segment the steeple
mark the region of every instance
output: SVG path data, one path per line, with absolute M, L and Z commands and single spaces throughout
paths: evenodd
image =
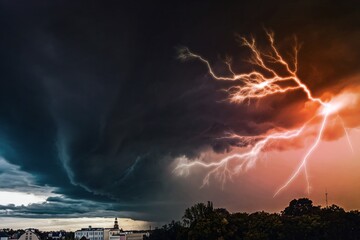
M 114 225 L 114 229 L 119 229 L 119 225 L 118 224 L 117 218 L 115 218 Z

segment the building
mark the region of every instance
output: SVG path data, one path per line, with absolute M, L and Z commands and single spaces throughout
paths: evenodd
M 118 237 L 119 235 L 122 231 L 123 230 L 119 228 L 119 226 L 117 218 L 115 218 L 114 224 L 113 228 L 105 228 L 104 231 L 104 240 L 118 240 Z
M 31 230 L 27 229 L 24 234 L 22 234 L 18 240 L 40 240 L 40 237 L 36 234 L 34 230 Z
M 83 228 L 80 230 L 75 231 L 75 236 L 74 234 L 75 239 L 79 240 L 80 239 L 83 237 L 84 237 L 89 240 L 104 240 L 104 228 L 92 228 L 90 225 L 89 228 Z
M 144 238 L 144 236 L 149 236 L 149 234 L 147 233 L 142 232 L 134 233 L 131 232 L 131 233 L 126 234 L 126 236 L 125 240 L 143 240 Z
M 8 240 L 9 238 L 9 236 L 4 232 L 0 232 L 0 240 Z
M 114 224 L 113 228 L 92 228 L 90 225 L 89 228 L 83 228 L 80 230 L 75 231 L 75 236 L 74 236 L 76 240 L 86 240 L 84 239 L 91 240 L 143 240 L 144 236 L 149 236 L 149 232 L 145 232 L 137 231 L 139 232 L 124 231 L 120 228 L 118 222 L 117 218 L 115 218 Z
M 107 240 L 123 240 L 127 239 L 125 237 L 125 233 L 117 232 L 111 232 L 111 234 L 109 234 L 109 239 Z
M 10 236 L 9 235 L 9 240 L 18 240 L 23 233 L 24 232 L 18 231 L 14 233 Z
M 149 236 L 149 234 L 144 232 L 135 232 L 137 233 L 131 232 L 122 232 L 115 234 L 111 236 L 109 240 L 143 240 L 144 236 Z
M 117 237 L 114 237 L 117 235 L 121 233 L 119 232 L 123 231 L 119 229 L 119 224 L 117 218 L 115 218 L 114 225 L 114 227 L 112 228 L 105 228 L 104 231 L 104 240 L 117 240 Z
M 61 231 L 59 232 L 52 232 L 48 233 L 48 239 L 57 240 L 65 239 L 65 237 L 66 233 Z
M 114 226 L 113 228 L 106 228 L 104 237 L 105 236 L 104 240 L 143 240 L 144 236 L 149 236 L 149 233 L 147 232 L 139 232 L 123 231 L 119 226 L 117 217 L 116 219 L 115 217 Z

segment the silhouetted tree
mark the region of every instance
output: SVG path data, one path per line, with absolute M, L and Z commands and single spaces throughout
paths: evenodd
M 196 223 L 200 220 L 206 219 L 206 218 L 210 216 L 213 211 L 213 203 L 209 201 L 208 200 L 207 204 L 201 203 L 195 204 L 195 205 L 191 207 L 186 209 L 183 217 L 183 221 L 185 225 L 187 225 L 191 226 L 191 225 Z
M 286 207 L 282 213 L 284 214 L 282 215 L 298 216 L 314 213 L 320 210 L 320 207 L 318 206 L 313 206 L 312 202 L 310 199 L 306 198 L 301 198 L 299 199 L 295 199 L 291 201 L 288 207 Z
M 264 212 L 255 212 L 257 213 L 250 214 L 248 218 L 248 228 L 244 235 L 244 239 L 248 240 L 257 239 L 255 240 L 278 239 L 282 239 L 282 228 L 283 228 L 280 215 L 276 214 L 272 214 Z

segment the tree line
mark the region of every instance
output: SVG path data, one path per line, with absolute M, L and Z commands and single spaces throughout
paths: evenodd
M 360 239 L 360 213 L 358 210 L 354 211 L 346 211 L 342 208 L 336 205 L 332 205 L 327 207 L 314 206 L 312 200 L 305 198 L 293 199 L 286 208 L 280 213 L 268 213 L 263 211 L 252 213 L 231 213 L 223 208 L 214 208 L 212 202 L 200 203 L 186 209 L 181 221 L 172 221 L 172 222 L 152 231 L 150 236 L 145 239 L 152 240 L 230 240 L 280 240 L 284 239 L 289 240 L 318 240 L 316 239 L 336 240 L 347 239 L 345 240 Z

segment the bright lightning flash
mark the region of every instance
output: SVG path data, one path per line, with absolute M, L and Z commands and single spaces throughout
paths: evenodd
M 317 131 L 315 140 L 311 145 L 295 170 L 285 183 L 275 192 L 274 197 L 291 184 L 294 179 L 303 171 L 306 179 L 308 194 L 310 191 L 310 184 L 307 169 L 307 162 L 320 143 L 325 128 L 331 115 L 336 115 L 340 118 L 338 111 L 345 106 L 349 98 L 345 96 L 337 97 L 333 98 L 329 101 L 324 101 L 318 97 L 314 97 L 311 91 L 301 79 L 297 76 L 299 45 L 295 44 L 293 48 L 293 55 L 290 62 L 286 61 L 275 45 L 274 34 L 266 30 L 266 34 L 269 41 L 269 47 L 266 52 L 259 50 L 254 38 L 239 37 L 242 45 L 250 50 L 252 54 L 249 62 L 259 69 L 246 73 L 237 74 L 233 70 L 230 62 L 225 62 L 230 72 L 230 77 L 217 75 L 208 60 L 199 55 L 192 53 L 189 49 L 185 48 L 180 51 L 180 58 L 185 59 L 197 59 L 202 62 L 207 66 L 209 74 L 216 80 L 227 81 L 233 81 L 234 85 L 226 90 L 229 96 L 228 101 L 235 103 L 239 103 L 256 99 L 260 99 L 275 94 L 283 94 L 292 91 L 301 90 L 305 93 L 308 100 L 318 104 L 319 110 L 312 118 L 297 129 L 285 130 L 274 129 L 270 133 L 259 136 L 240 136 L 232 133 L 229 137 L 237 139 L 250 145 L 247 149 L 241 153 L 233 154 L 213 162 L 206 162 L 198 159 L 193 161 L 182 161 L 178 163 L 174 171 L 180 174 L 185 172 L 188 173 L 190 169 L 197 166 L 209 169 L 203 180 L 203 186 L 208 185 L 211 177 L 218 178 L 223 184 L 235 174 L 245 171 L 254 166 L 259 159 L 261 154 L 266 146 L 272 142 L 279 140 L 289 140 L 299 137 L 314 119 L 321 119 L 319 127 Z M 343 124 L 344 129 L 347 135 L 347 130 Z M 293 85 L 285 84 L 291 82 Z M 281 73 L 278 69 L 282 69 Z

